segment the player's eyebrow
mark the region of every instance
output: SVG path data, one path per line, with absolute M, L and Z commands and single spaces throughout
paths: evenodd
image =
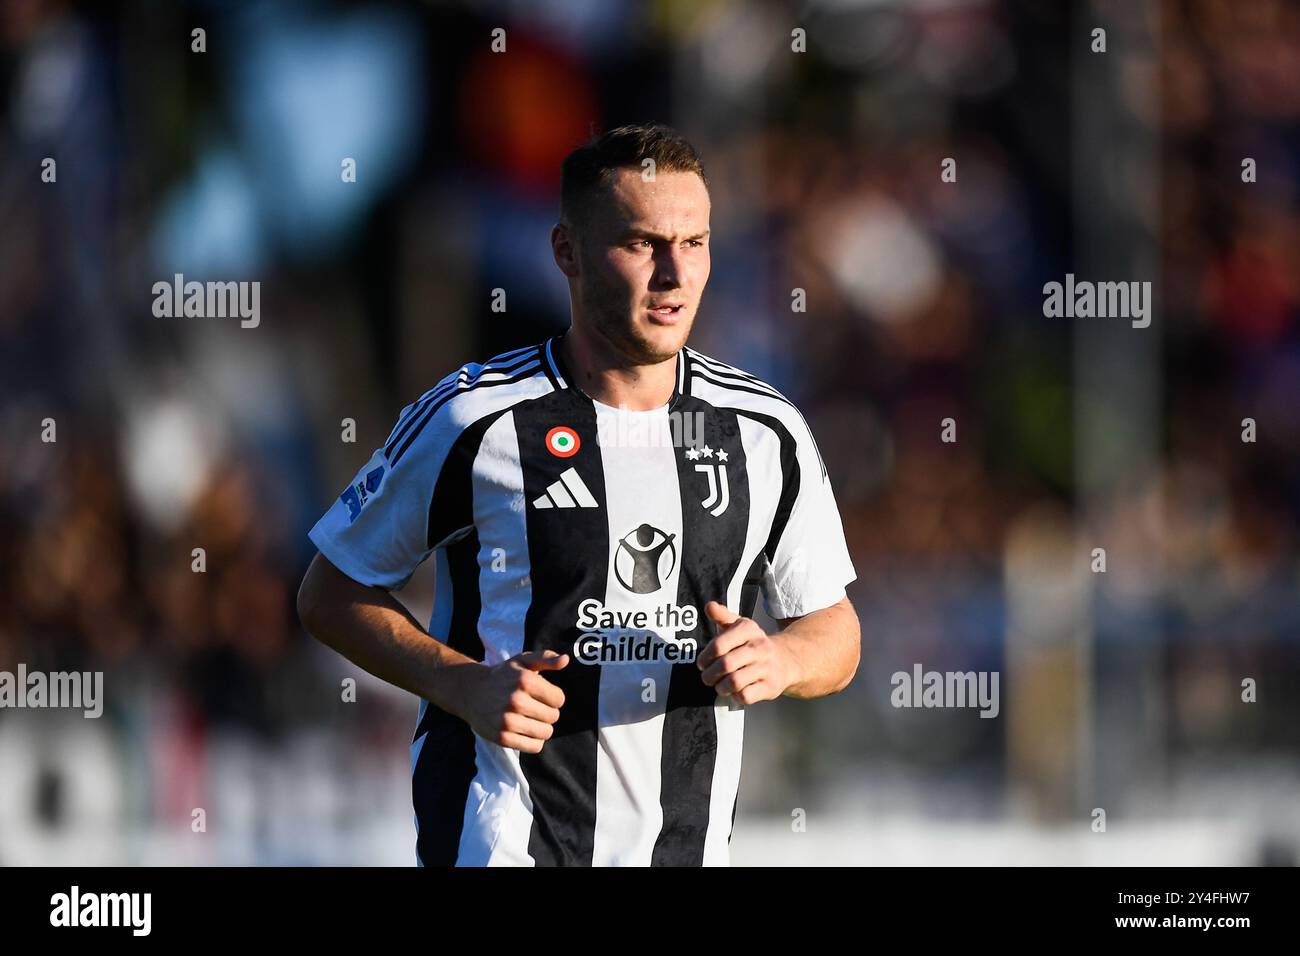
M 644 238 L 666 242 L 671 241 L 671 237 L 662 234 L 650 229 L 632 226 L 625 229 L 621 237 L 624 241 L 634 238 Z M 706 229 L 693 235 L 683 237 L 683 241 L 697 240 L 707 238 L 711 230 Z

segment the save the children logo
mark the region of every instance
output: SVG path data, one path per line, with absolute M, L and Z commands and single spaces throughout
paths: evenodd
M 573 651 L 577 663 L 594 666 L 643 664 L 653 662 L 688 663 L 694 661 L 700 648 L 697 632 L 701 615 L 696 607 L 669 602 L 653 608 L 631 608 L 606 605 L 598 599 L 586 599 L 580 603 L 575 623 L 580 632 L 575 639 Z
M 619 539 L 614 558 L 614 573 L 620 584 L 629 591 L 639 594 L 648 594 L 660 589 L 664 579 L 671 575 L 676 565 L 677 552 L 674 540 L 677 535 L 665 532 L 647 523 L 643 523 Z

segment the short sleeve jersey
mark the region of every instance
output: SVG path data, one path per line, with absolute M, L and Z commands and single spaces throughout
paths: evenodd
M 545 675 L 566 694 L 558 723 L 538 755 L 494 745 L 430 701 L 421 701 L 411 752 L 418 864 L 430 865 L 726 865 L 740 776 L 744 709 L 705 685 L 694 659 L 717 632 L 703 608 L 712 599 L 751 617 L 759 599 L 774 619 L 798 618 L 838 602 L 855 576 L 826 468 L 802 414 L 776 389 L 750 374 L 685 347 L 677 354 L 675 388 L 667 405 L 648 411 L 621 410 L 593 400 L 573 381 L 561 360 L 557 337 L 459 368 L 402 411 L 392 433 L 309 533 L 323 555 L 359 583 L 398 590 L 431 554 L 436 560 L 435 599 L 428 632 L 469 657 L 494 665 L 526 650 L 570 653 L 569 666 Z

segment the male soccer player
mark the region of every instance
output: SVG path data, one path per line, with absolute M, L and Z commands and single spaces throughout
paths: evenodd
M 309 534 L 319 550 L 299 590 L 298 611 L 310 632 L 360 666 L 422 698 L 411 752 L 418 863 L 425 865 L 726 865 L 736 805 L 746 706 L 781 696 L 814 698 L 844 689 L 858 667 L 859 624 L 844 589 L 855 578 L 826 471 L 802 415 L 773 386 L 685 345 L 710 271 L 708 188 L 693 146 L 665 126 L 634 126 L 611 130 L 569 155 L 562 167 L 561 218 L 551 233 L 553 257 L 570 284 L 571 325 L 563 335 L 456 369 L 402 413 L 390 435 Z M 435 604 L 427 631 L 391 595 L 431 553 L 436 555 Z M 751 617 L 760 592 L 780 631 L 768 635 Z

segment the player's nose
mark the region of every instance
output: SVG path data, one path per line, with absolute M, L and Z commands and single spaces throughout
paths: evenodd
M 679 252 L 671 246 L 658 253 L 655 257 L 654 285 L 657 290 L 674 289 L 681 287 L 682 265 Z

